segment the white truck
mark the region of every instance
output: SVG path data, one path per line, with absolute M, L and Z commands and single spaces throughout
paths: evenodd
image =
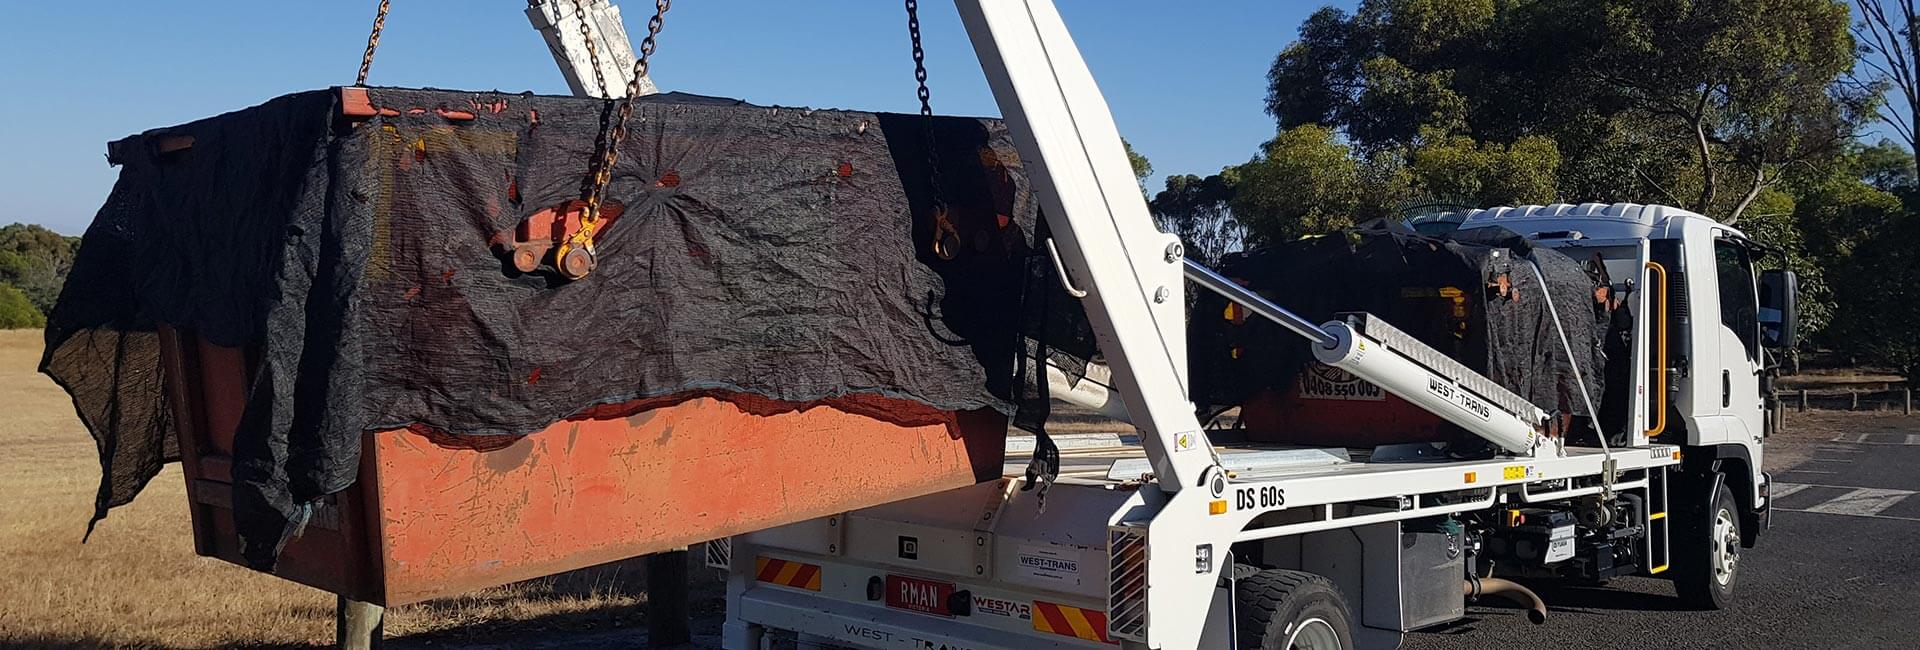
M 1659 206 L 1588 204 L 1475 210 L 1465 215 L 1462 229 L 1495 225 L 1532 235 L 1543 245 L 1600 253 L 1641 318 L 1635 325 L 1634 433 L 1629 445 L 1602 449 L 1540 441 L 1533 449 L 1475 461 L 1420 457 L 1416 449 L 1379 449 L 1357 461 L 1344 449 L 1293 449 L 1217 442 L 1182 429 L 1159 434 L 1140 424 L 1139 444 L 1064 450 L 1062 475 L 1041 506 L 1012 464 L 1004 480 L 710 543 L 709 563 L 729 571 L 725 648 L 755 648 L 769 630 L 791 631 L 812 642 L 875 648 L 1100 648 L 1347 648 L 1396 647 L 1403 633 L 1460 619 L 1471 596 L 1496 595 L 1517 599 L 1539 623 L 1546 609 L 1526 588 L 1493 575 L 1553 575 L 1601 582 L 1626 574 L 1669 577 L 1689 604 L 1718 609 L 1732 597 L 1740 554 L 1767 525 L 1768 478 L 1760 463 L 1768 430 L 1765 349 L 1792 343 L 1792 276 L 1752 270 L 1753 247 L 1740 233 L 1694 213 Z M 1203 448 L 1210 463 L 1191 481 L 1171 482 L 1159 467 L 1168 451 Z M 781 571 L 812 571 L 822 577 L 812 589 L 783 586 Z M 1419 358 L 1404 342 L 1390 338 L 1382 347 L 1388 357 Z M 1500 408 L 1470 379 L 1449 385 Z M 1421 365 L 1413 380 L 1424 383 L 1447 370 Z M 1132 398 L 1127 373 L 1114 373 L 1114 390 Z M 1236 293 L 1260 314 L 1280 309 Z
M 772 635 L 793 636 L 804 646 L 882 648 L 1392 648 L 1406 632 L 1460 619 L 1470 598 L 1490 594 L 1517 600 L 1541 623 L 1547 610 L 1531 590 L 1498 576 L 1556 575 L 1600 582 L 1627 574 L 1670 577 L 1686 602 L 1718 609 L 1733 595 L 1740 554 L 1767 525 L 1769 480 L 1761 462 L 1769 425 L 1768 350 L 1793 345 L 1795 325 L 1794 277 L 1782 271 L 1754 272 L 1760 248 L 1738 231 L 1686 210 L 1633 204 L 1524 206 L 1452 214 L 1460 229 L 1503 226 L 1542 246 L 1599 256 L 1633 314 L 1631 432 L 1625 445 L 1585 447 L 1543 434 L 1546 413 L 1378 320 L 1364 316 L 1317 326 L 1185 258 L 1179 239 L 1154 229 L 1106 104 L 1050 0 L 955 0 L 1049 221 L 1052 253 L 1069 294 L 1080 298 L 1111 372 L 1110 386 L 1055 378 L 1063 398 L 1127 418 L 1139 433 L 1128 445 L 1063 451 L 1063 472 L 1043 499 L 1012 468 L 1002 480 L 713 542 L 706 551 L 710 565 L 729 571 L 724 648 L 760 648 Z M 1217 440 L 1199 423 L 1187 392 L 1185 289 L 1188 280 L 1302 336 L 1320 361 L 1346 370 L 1493 442 L 1502 452 L 1485 461 L 1429 457 L 1411 446 L 1351 455 L 1346 449 L 1280 448 Z
M 1469 599 L 1488 594 L 1516 600 L 1543 622 L 1547 607 L 1527 588 L 1501 577 L 1552 575 L 1602 582 L 1626 574 L 1671 577 L 1681 597 L 1702 608 L 1721 608 L 1733 594 L 1740 554 L 1767 527 L 1769 495 L 1762 446 L 1771 426 L 1768 351 L 1795 341 L 1795 287 L 1790 272 L 1754 272 L 1760 248 L 1738 231 L 1686 210 L 1637 204 L 1523 206 L 1443 215 L 1462 229 L 1501 226 L 1544 246 L 1602 258 L 1614 293 L 1630 304 L 1633 366 L 1627 445 L 1584 447 L 1547 434 L 1547 413 L 1379 320 L 1365 315 L 1320 325 L 1307 321 L 1186 258 L 1178 238 L 1155 230 L 1103 97 L 1050 0 L 955 0 L 1049 223 L 1048 248 L 1067 292 L 1080 299 L 1110 369 L 1110 381 L 1053 376 L 1058 396 L 1130 422 L 1139 434 L 1116 446 L 1068 449 L 1051 490 L 1027 491 L 1015 465 L 998 481 L 711 542 L 707 562 L 728 572 L 724 647 L 755 650 L 784 635 L 805 646 L 977 650 L 992 648 L 1391 648 L 1409 631 L 1460 619 Z M 1491 441 L 1501 452 L 1481 461 L 1435 457 L 1410 444 L 1370 452 L 1238 443 L 1203 429 L 1187 393 L 1186 281 L 1216 293 L 1306 339 L 1317 357 Z M 527 15 L 543 31 L 576 93 L 598 96 L 584 81 L 597 63 L 583 38 L 610 55 L 602 70 L 624 71 L 633 58 L 615 12 L 605 0 L 577 7 L 536 0 Z

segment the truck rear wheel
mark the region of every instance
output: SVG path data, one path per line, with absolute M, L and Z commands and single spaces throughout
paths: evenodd
M 1692 507 L 1682 510 L 1684 518 L 1674 530 L 1678 535 L 1675 551 L 1676 563 L 1674 579 L 1677 593 L 1686 604 L 1697 609 L 1710 610 L 1722 609 L 1731 603 L 1736 582 L 1741 544 L 1740 512 L 1728 485 L 1720 484 L 1712 487 L 1712 493 L 1705 496 L 1706 508 Z
M 1239 648 L 1268 650 L 1347 650 L 1354 647 L 1350 611 L 1338 589 L 1326 578 L 1305 572 L 1269 569 L 1258 572 L 1237 581 L 1235 592 Z

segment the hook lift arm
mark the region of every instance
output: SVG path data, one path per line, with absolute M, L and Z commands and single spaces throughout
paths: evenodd
M 633 47 L 622 22 L 619 8 L 609 0 L 578 0 L 589 32 L 602 56 L 601 72 L 607 80 L 605 98 L 594 83 L 593 60 L 589 53 L 571 0 L 529 0 L 526 14 L 532 25 L 541 33 L 574 96 L 604 99 L 624 98 L 636 59 Z M 650 78 L 642 77 L 639 86 L 642 97 L 658 92 Z

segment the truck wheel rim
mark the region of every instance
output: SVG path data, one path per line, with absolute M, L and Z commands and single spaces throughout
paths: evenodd
M 1338 633 L 1326 620 L 1319 618 L 1311 618 L 1298 623 L 1289 635 L 1286 647 L 1295 650 L 1343 650 Z
M 1738 559 L 1738 529 L 1731 512 L 1721 508 L 1716 515 L 1712 539 L 1714 558 L 1714 578 L 1719 585 L 1724 586 L 1732 583 Z

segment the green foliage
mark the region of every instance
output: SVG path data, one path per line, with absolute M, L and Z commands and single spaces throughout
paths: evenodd
M 21 290 L 10 285 L 0 283 L 0 329 L 42 328 L 46 326 L 46 319 L 42 312 L 35 307 Z
M 1821 267 L 1826 277 L 1821 297 L 1831 302 L 1831 323 L 1816 342 L 1865 360 L 1889 364 L 1908 372 L 1910 378 L 1919 378 L 1920 364 L 1920 311 L 1915 311 L 1920 297 L 1920 255 L 1915 255 L 1914 237 L 1920 237 L 1920 222 L 1898 197 L 1858 178 L 1838 175 L 1808 189 L 1793 215 L 1799 231 L 1804 234 L 1804 253 Z
M 1137 182 L 1142 185 L 1143 191 L 1145 180 L 1152 174 L 1153 166 L 1147 157 L 1137 152 L 1128 141 L 1122 139 L 1123 146 Z
M 1230 206 L 1239 178 L 1239 169 L 1229 167 L 1218 174 L 1203 178 L 1193 175 L 1171 176 L 1166 179 L 1165 189 L 1155 195 L 1149 205 L 1161 230 L 1179 236 L 1190 257 L 1209 265 L 1217 263 L 1222 255 L 1241 249 L 1246 236 L 1245 229 L 1233 216 Z
M 1861 240 L 1850 257 L 1833 269 L 1833 291 L 1836 307 L 1830 340 L 1838 350 L 1860 356 L 1869 361 L 1887 364 L 1901 371 L 1911 383 L 1920 384 L 1920 248 L 1912 243 L 1920 240 L 1920 217 L 1903 213 L 1896 219 L 1881 224 L 1872 237 Z
M 15 223 L 0 228 L 0 282 L 13 286 L 26 295 L 33 306 L 41 313 L 50 312 L 73 262 L 80 238 L 63 236 L 37 225 Z
M 1846 4 L 1833 0 L 1534 0 L 1526 2 L 1415 0 L 1363 0 L 1353 14 L 1329 8 L 1314 14 L 1269 68 L 1267 108 L 1283 130 L 1316 123 L 1334 127 L 1361 151 L 1430 145 L 1432 139 L 1464 137 L 1501 146 L 1518 146 L 1525 137 L 1551 139 L 1569 174 L 1554 177 L 1554 196 L 1576 200 L 1621 198 L 1618 189 L 1630 183 L 1634 200 L 1668 202 L 1735 222 L 1764 191 L 1834 156 L 1874 110 L 1878 87 L 1838 83 L 1853 67 L 1853 46 Z M 1471 178 L 1454 176 L 1441 189 L 1476 195 Z M 1440 156 L 1463 153 L 1454 140 Z
M 1827 267 L 1819 257 L 1810 252 L 1799 224 L 1801 209 L 1792 195 L 1782 190 L 1770 188 L 1762 193 L 1753 203 L 1742 223 L 1743 232 L 1755 241 L 1779 251 L 1755 261 L 1760 268 L 1790 270 L 1796 274 L 1799 284 L 1799 333 L 1804 340 L 1816 340 L 1827 327 L 1832 318 L 1834 309 L 1832 293 L 1827 280 Z M 1815 206 L 1807 204 L 1806 209 L 1813 210 Z
M 1389 56 L 1378 56 L 1361 63 L 1363 88 L 1352 111 L 1343 116 L 1348 134 L 1356 141 L 1365 145 L 1410 142 L 1425 130 L 1453 133 L 1465 130 L 1468 109 L 1467 100 L 1452 88 L 1455 75 L 1453 70 L 1415 71 Z
M 1237 168 L 1239 182 L 1229 203 L 1234 217 L 1247 228 L 1250 244 L 1286 241 L 1351 225 L 1362 193 L 1360 165 L 1347 145 L 1338 142 L 1332 129 L 1316 125 L 1304 125 L 1282 131 L 1262 147 L 1262 155 Z
M 1555 142 L 1543 137 L 1523 137 L 1509 145 L 1476 142 L 1469 138 L 1457 135 L 1429 138 L 1425 144 L 1412 149 L 1408 169 L 1414 189 L 1431 198 L 1470 205 L 1485 206 L 1551 203 L 1555 199 L 1556 177 L 1561 158 Z
M 1808 189 L 1797 207 L 1795 218 L 1810 254 L 1818 258 L 1838 263 L 1852 257 L 1863 242 L 1885 234 L 1889 225 L 1901 219 L 1906 211 L 1899 198 L 1857 179 L 1841 177 L 1833 179 Z
M 1900 145 L 1888 139 L 1883 138 L 1873 145 L 1858 145 L 1852 152 L 1851 161 L 1854 175 L 1875 188 L 1898 195 L 1902 195 L 1913 192 L 1920 180 L 1917 176 L 1914 155 Z

